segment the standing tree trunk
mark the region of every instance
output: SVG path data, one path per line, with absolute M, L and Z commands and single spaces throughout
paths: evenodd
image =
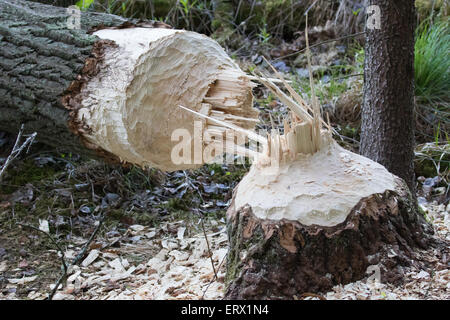
M 72 12 L 72 17 L 66 9 L 23 0 L 0 0 L 0 129 L 15 133 L 23 123 L 27 132 L 38 132 L 37 139 L 52 146 L 61 146 L 73 152 L 168 170 L 174 170 L 199 167 L 205 160 L 176 163 L 172 161 L 172 150 L 176 142 L 172 140 L 172 135 L 176 129 L 185 129 L 193 136 L 195 123 L 192 114 L 181 111 L 181 105 L 210 116 L 225 119 L 248 128 L 254 125 L 253 119 L 258 112 L 252 107 L 252 83 L 216 42 L 205 36 L 192 32 L 171 29 L 168 25 L 159 22 L 131 20 L 108 14 Z M 216 123 L 206 123 L 206 127 L 221 132 L 226 130 Z M 68 22 L 76 23 L 77 14 L 80 18 L 79 29 L 69 29 Z
M 414 28 L 415 21 L 414 8 L 414 0 L 391 1 L 387 0 L 370 0 L 368 5 L 377 5 L 380 9 L 380 28 L 371 28 L 367 23 L 366 28 L 364 100 L 362 111 L 362 127 L 360 153 L 365 156 L 381 164 L 394 174 L 404 179 L 413 193 L 415 189 L 414 169 L 413 165 L 414 149 Z

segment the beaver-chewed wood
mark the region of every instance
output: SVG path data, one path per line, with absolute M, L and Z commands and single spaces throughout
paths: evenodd
M 431 241 L 432 229 L 418 211 L 415 202 L 403 181 L 399 179 L 396 190 L 388 190 L 383 193 L 377 193 L 361 199 L 342 223 L 329 227 L 314 225 L 307 226 L 295 221 L 283 219 L 279 220 L 262 219 L 255 216 L 249 205 L 237 209 L 233 203 L 227 212 L 230 249 L 228 257 L 226 299 L 294 299 L 303 293 L 314 292 L 325 292 L 338 284 L 345 284 L 359 280 L 367 276 L 366 272 L 369 266 L 374 265 L 380 270 L 381 282 L 395 283 L 402 280 L 403 274 L 402 267 L 415 263 L 415 249 L 427 247 Z

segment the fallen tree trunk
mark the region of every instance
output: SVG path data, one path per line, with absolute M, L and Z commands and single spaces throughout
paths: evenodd
M 142 166 L 152 166 L 166 171 L 199 167 L 203 161 L 178 164 L 172 163 L 171 152 L 176 142 L 170 139 L 174 130 L 182 128 L 194 133 L 194 119 L 191 113 L 180 112 L 179 104 L 213 117 L 225 118 L 239 125 L 250 128 L 255 124 L 247 119 L 255 117 L 256 112 L 252 107 L 252 84 L 248 78 L 215 41 L 197 33 L 171 29 L 168 25 L 158 22 L 129 20 L 108 14 L 71 12 L 66 9 L 20 0 L 0 0 L 0 130 L 17 132 L 21 124 L 25 124 L 25 130 L 29 132 L 36 131 L 38 140 L 53 146 L 62 146 L 73 152 L 99 157 L 107 160 L 133 163 Z M 76 24 L 77 14 L 80 18 L 79 29 L 70 29 L 69 24 Z M 214 125 L 215 129 L 224 131 L 220 126 Z

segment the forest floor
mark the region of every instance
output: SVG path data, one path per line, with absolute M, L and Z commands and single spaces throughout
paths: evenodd
M 89 244 L 88 253 L 79 264 L 69 268 L 66 284 L 57 291 L 52 299 L 222 299 L 224 292 L 224 283 L 227 248 L 227 238 L 224 220 L 210 220 L 204 223 L 205 229 L 201 228 L 201 221 L 188 221 L 184 219 L 162 223 L 156 227 L 150 227 L 137 224 L 130 225 L 124 234 L 116 234 L 97 238 Z M 363 300 L 416 299 L 450 299 L 450 273 L 448 253 L 443 253 L 435 249 L 418 252 L 427 265 L 427 269 L 404 268 L 405 280 L 401 285 L 384 284 L 371 279 L 369 275 L 364 279 L 342 286 L 335 286 L 332 291 L 315 296 L 306 294 L 292 299 L 359 299 Z M 45 299 L 54 287 L 54 277 L 44 274 L 42 264 L 60 264 L 55 249 L 40 249 L 38 255 L 28 251 L 24 256 L 17 259 L 6 259 L 5 253 L 0 263 L 1 285 L 0 299 Z M 430 203 L 422 206 L 435 230 L 435 237 L 450 242 L 450 211 L 443 204 Z M 89 239 L 81 237 L 73 237 L 72 242 L 63 253 L 67 262 L 74 258 Z M 3 233 L 0 242 L 3 246 L 6 240 Z M 53 273 L 57 273 L 57 268 L 53 267 Z M 39 268 L 41 272 L 31 272 Z M 10 249 L 0 248 L 3 252 Z
M 9 166 L 0 187 L 0 299 L 44 299 L 50 294 L 63 273 L 63 261 L 67 266 L 66 279 L 53 296 L 54 299 L 219 299 L 223 298 L 228 239 L 226 233 L 225 212 L 231 198 L 233 189 L 249 169 L 249 162 L 233 165 L 208 164 L 197 170 L 166 173 L 155 170 L 144 170 L 134 167 L 123 168 L 81 158 L 67 151 L 54 151 L 40 145 L 36 145 Z M 357 152 L 358 148 L 362 82 L 361 48 L 353 43 L 327 43 L 313 48 L 313 67 L 316 77 L 316 92 L 320 99 L 323 111 L 329 113 L 332 125 L 339 134 L 334 138 L 347 149 Z M 422 270 L 412 267 L 404 269 L 405 281 L 397 286 L 372 281 L 370 276 L 357 282 L 334 288 L 317 296 L 305 295 L 292 299 L 450 299 L 450 253 L 432 249 L 419 252 L 427 268 Z M 434 143 L 433 127 L 418 123 L 422 135 L 417 141 L 430 142 L 417 147 L 416 164 L 418 180 L 418 197 L 422 212 L 435 229 L 435 237 L 450 244 L 450 215 L 448 175 L 449 146 Z M 297 52 L 304 44 L 304 37 L 301 33 L 296 41 L 265 49 L 273 59 L 272 64 L 292 81 L 292 86 L 308 100 L 310 93 L 304 54 L 294 60 L 276 59 Z M 255 90 L 255 107 L 261 111 L 257 129 L 270 129 L 273 124 L 283 130 L 282 120 L 288 109 L 266 90 L 258 86 Z M 249 52 L 246 58 L 239 62 L 243 70 L 268 69 L 259 52 Z M 0 160 L 7 158 L 15 137 L 0 133 Z M 336 35 L 328 35 L 328 30 L 318 28 L 310 31 L 311 41 L 325 41 Z

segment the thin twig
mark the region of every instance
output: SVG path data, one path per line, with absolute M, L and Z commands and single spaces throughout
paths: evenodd
M 104 218 L 103 214 L 98 225 L 80 252 L 69 267 L 69 268 L 74 265 L 78 264 L 85 254 L 86 251 L 90 244 L 93 240 L 95 236 L 98 232 L 102 224 Z M 60 277 L 56 283 L 55 284 L 52 291 L 49 295 L 47 299 L 48 300 L 52 300 L 52 299 L 56 293 L 57 290 L 60 285 L 67 276 L 67 269 Z
M 24 130 L 24 125 L 22 124 L 12 150 L 1 169 L 0 174 L 0 183 L 3 175 L 9 165 L 25 148 L 27 146 L 29 147 L 33 142 L 37 134 L 36 132 L 35 132 L 28 136 L 28 137 L 20 147 L 19 146 L 20 141 Z
M 208 253 L 212 266 L 215 276 L 216 277 L 217 277 L 217 273 L 214 264 L 212 254 L 207 236 L 204 225 L 203 216 L 201 218 L 201 223 L 203 231 L 204 236 L 206 241 L 208 252 Z
M 66 277 L 67 277 L 67 272 L 64 272 L 58 279 L 53 288 L 51 292 L 48 296 L 46 300 L 52 300 L 54 296 L 55 295 L 58 288 Z
M 341 77 L 335 78 L 333 79 L 336 81 L 352 77 L 363 76 L 365 75 L 362 73 L 357 73 L 359 74 L 354 74 L 346 75 Z
M 99 230 L 102 225 L 105 215 L 102 215 L 97 226 L 86 243 L 70 265 L 68 265 L 64 258 L 65 254 L 63 249 L 61 247 L 53 237 L 48 233 L 40 229 L 30 225 L 19 223 L 17 223 L 18 225 L 32 229 L 45 234 L 58 249 L 61 254 L 61 259 L 63 268 L 63 272 L 56 282 L 52 290 L 48 295 L 47 300 L 52 300 L 58 288 L 67 276 L 68 269 L 72 266 L 78 264 L 84 256 L 90 244 L 91 244 Z
M 211 284 L 218 278 L 216 273 L 215 276 L 213 278 L 206 287 L 203 293 L 202 298 L 203 300 L 204 298 L 204 297 Z M 220 270 L 220 268 L 228 255 L 228 254 L 230 250 L 229 248 L 226 254 L 225 254 L 220 263 L 218 267 L 218 270 Z
M 46 299 L 51 300 L 56 292 L 57 289 L 63 280 L 67 275 L 68 267 L 66 262 L 64 258 L 64 251 L 58 243 L 53 238 L 49 233 L 30 225 L 19 223 L 17 223 L 18 225 L 35 230 L 42 233 L 48 237 L 52 243 L 56 246 L 59 251 L 61 255 L 61 259 L 63 268 L 63 273 L 57 281 L 54 287 L 51 292 Z
M 212 254 L 207 236 L 204 224 L 204 220 L 203 214 L 199 213 L 200 217 L 201 225 L 204 237 L 207 245 L 208 253 L 211 263 L 215 277 L 217 277 L 217 273 L 215 268 L 212 256 Z
M 109 243 L 102 246 L 101 249 L 102 250 L 106 249 L 113 246 L 117 243 L 119 243 L 124 239 L 130 235 L 130 233 L 129 228 L 122 236 L 115 240 Z
M 315 0 L 306 10 L 304 14 L 306 16 L 306 20 L 308 17 L 308 13 L 315 5 L 318 1 L 319 0 Z
M 84 256 L 89 246 L 92 242 L 100 229 L 105 218 L 105 214 L 102 214 L 98 224 L 97 226 L 86 243 L 85 244 L 79 254 L 76 256 L 71 265 L 75 265 L 79 263 Z
M 360 32 L 343 36 L 341 37 L 331 39 L 321 42 L 311 45 L 308 47 L 311 48 L 316 47 L 321 45 L 324 44 L 341 40 L 348 38 L 355 37 L 365 34 L 365 31 L 361 32 Z M 286 55 L 273 59 L 275 60 L 279 60 L 296 55 L 303 52 L 307 50 L 306 46 L 305 48 Z
M 33 226 L 25 224 L 20 223 L 16 223 L 19 225 L 24 227 L 29 228 L 42 233 L 47 236 L 50 240 L 57 248 L 60 251 L 61 255 L 62 264 L 65 272 L 67 272 L 68 266 L 67 268 L 67 264 L 64 258 L 64 252 L 60 245 L 58 244 L 56 240 L 54 240 L 52 236 L 48 233 L 47 232 Z

